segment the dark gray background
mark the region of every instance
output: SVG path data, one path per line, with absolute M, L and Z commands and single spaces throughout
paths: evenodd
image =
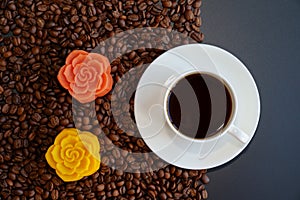
M 255 136 L 250 144 L 240 156 L 224 166 L 209 170 L 209 176 L 212 182 L 207 186 L 210 200 L 269 200 L 273 199 L 300 200 L 300 105 L 300 0 L 263 0 L 257 1 L 225 0 L 211 0 L 203 2 L 201 15 L 203 20 L 202 30 L 205 35 L 204 43 L 213 44 L 228 50 L 242 60 L 253 75 L 260 91 L 262 112 L 259 125 Z

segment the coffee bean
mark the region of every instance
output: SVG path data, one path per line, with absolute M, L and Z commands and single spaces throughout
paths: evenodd
M 8 186 L 13 186 L 14 184 L 12 180 L 11 179 L 7 179 L 5 180 Z
M 82 122 L 84 125 L 88 125 L 90 122 L 89 117 L 84 117 L 82 118 Z M 78 120 L 81 120 L 81 118 L 78 118 Z
M 2 113 L 7 114 L 9 112 L 10 108 L 9 104 L 4 104 L 2 108 Z
M 16 24 L 20 27 L 23 28 L 24 24 L 24 21 L 21 19 L 19 18 L 15 20 Z
M 104 184 L 101 184 L 97 186 L 97 191 L 100 192 L 104 190 L 105 186 Z
M 15 143 L 13 144 L 15 149 L 18 149 L 23 147 L 23 141 L 21 139 L 17 139 L 13 142 Z
M 151 189 L 148 193 L 151 198 L 156 199 L 156 192 L 152 190 Z
M 65 126 L 69 124 L 69 120 L 68 119 L 64 119 L 60 121 L 60 125 Z
M 23 92 L 24 91 L 24 87 L 22 83 L 21 82 L 17 82 L 16 86 L 16 90 L 19 92 Z
M 121 18 L 118 22 L 118 25 L 121 27 L 126 27 L 126 21 L 122 19 Z
M 194 14 L 191 10 L 187 10 L 185 13 L 185 18 L 189 21 L 195 20 L 194 19 Z
M 122 176 L 124 174 L 122 170 L 116 170 L 115 173 L 117 176 Z
M 59 118 L 56 116 L 52 116 L 54 115 L 50 116 L 49 121 L 50 119 L 50 125 L 49 123 L 50 127 L 55 127 L 59 125 Z
M 13 194 L 18 195 L 18 196 L 23 195 L 23 191 L 19 189 L 18 190 L 14 190 L 13 193 Z
M 32 115 L 32 119 L 36 122 L 39 122 L 41 119 L 41 117 L 39 113 L 35 113 Z
M 59 198 L 59 195 L 58 190 L 53 190 L 51 193 L 51 198 L 55 200 Z
M 26 118 L 26 113 L 24 113 L 20 115 L 19 120 L 21 122 L 23 122 Z
M 172 1 L 166 0 L 168 1 L 163 1 L 162 5 L 167 8 L 172 7 L 173 4 Z
M 139 16 L 135 14 L 132 14 L 128 16 L 128 20 L 133 21 L 138 21 L 139 20 Z
M 201 193 L 203 199 L 207 199 L 208 198 L 208 194 L 206 190 L 203 190 Z
M 3 27 L 2 32 L 4 34 L 8 34 L 10 30 L 10 27 L 7 25 Z
M 110 104 L 107 102 L 106 101 L 103 105 L 103 106 L 105 110 L 109 110 L 110 108 Z
M 209 181 L 209 177 L 205 174 L 201 176 L 203 177 L 201 179 L 204 184 L 208 184 L 210 180 Z
M 187 179 L 189 176 L 187 171 L 184 171 L 182 174 L 182 178 L 185 179 Z
M 76 40 L 74 41 L 75 45 L 79 47 L 83 45 L 83 44 L 82 40 Z
M 193 32 L 191 36 L 191 38 L 198 42 L 202 41 L 204 36 L 202 33 L 199 33 Z
M 9 4 L 8 3 L 8 8 L 11 10 L 15 11 L 16 10 L 16 6 L 13 2 Z
M 35 194 L 34 199 L 37 200 L 42 200 L 42 196 L 39 194 Z
M 104 26 L 106 30 L 111 31 L 113 30 L 113 28 L 112 24 L 108 22 L 108 24 L 107 22 Z
M 84 200 L 85 198 L 86 197 L 82 194 L 78 194 L 77 197 L 78 200 Z
M 42 28 L 44 27 L 45 23 L 44 19 L 40 18 L 37 18 L 36 22 L 39 27 Z
M 38 6 L 37 7 L 38 10 L 43 12 L 47 10 L 48 8 L 48 6 L 44 4 L 41 4 Z
M 22 30 L 19 28 L 17 28 L 13 30 L 13 34 L 15 35 L 19 35 L 20 34 Z
M 38 186 L 37 187 L 36 185 L 35 190 L 38 194 L 42 194 L 44 192 L 43 188 L 42 188 Z
M 167 193 L 162 192 L 164 193 L 160 193 L 159 196 L 160 199 L 165 200 L 168 198 L 166 194 Z
M 37 45 L 36 47 L 32 48 L 32 53 L 35 55 L 39 54 L 40 49 Z
M 8 58 L 8 57 L 12 56 L 12 52 L 10 51 L 8 51 L 4 53 L 3 56 L 4 58 Z
M 49 182 L 47 182 L 46 187 L 45 185 L 46 190 L 51 192 L 54 188 L 54 184 L 53 183 L 49 181 Z M 50 180 L 52 178 L 48 179 Z M 47 178 L 48 178 L 48 177 L 47 176 Z
M 119 192 L 116 188 L 112 193 L 112 196 L 116 197 L 119 196 Z
M 41 176 L 42 180 L 45 180 L 46 181 L 51 179 L 52 175 L 50 174 L 44 174 Z
M 195 8 L 199 8 L 201 5 L 202 1 L 198 0 L 195 0 L 193 4 L 194 9 Z
M 70 21 L 71 21 L 71 23 L 75 24 L 79 19 L 79 17 L 80 16 L 76 15 L 72 17 Z
M 138 7 L 138 8 L 140 11 L 144 11 L 147 7 L 147 4 L 145 2 L 141 2 Z

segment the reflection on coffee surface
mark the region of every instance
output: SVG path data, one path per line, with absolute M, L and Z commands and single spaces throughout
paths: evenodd
M 232 113 L 232 98 L 226 85 L 220 80 L 208 74 L 202 74 L 199 73 L 188 75 L 177 82 L 177 83 L 172 89 L 168 97 L 167 103 L 168 115 L 169 118 L 174 127 L 181 133 L 189 137 L 199 139 L 211 136 L 217 133 L 227 125 Z

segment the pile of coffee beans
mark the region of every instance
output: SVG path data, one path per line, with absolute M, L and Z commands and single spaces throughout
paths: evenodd
M 0 199 L 131 199 L 206 199 L 208 195 L 205 186 L 209 181 L 205 170 L 188 170 L 169 165 L 152 153 L 140 136 L 134 121 L 134 91 L 143 72 L 152 61 L 166 50 L 184 44 L 202 41 L 200 10 L 201 0 L 187 0 L 165 1 L 153 0 L 90 1 L 16 0 L 1 0 L 0 5 Z M 98 136 L 101 144 L 101 167 L 96 173 L 79 181 L 67 183 L 63 182 L 45 160 L 45 154 L 59 132 L 68 126 L 90 131 Z M 75 49 L 98 52 L 108 56 L 111 62 L 113 79 L 115 83 L 113 91 L 104 97 L 98 98 L 94 102 L 81 105 L 69 95 L 67 91 L 61 87 L 56 77 L 68 54 Z M 137 31 L 127 31 L 143 27 L 153 27 Z M 117 90 L 119 82 L 122 82 L 122 89 Z M 139 152 L 140 157 L 132 155 Z

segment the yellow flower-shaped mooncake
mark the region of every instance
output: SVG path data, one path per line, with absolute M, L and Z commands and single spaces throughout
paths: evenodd
M 99 169 L 100 165 L 100 145 L 96 136 L 89 132 L 84 131 L 80 131 L 74 128 L 65 128 L 62 132 L 58 134 L 53 145 L 49 148 L 46 154 L 46 159 L 49 165 L 56 170 L 57 175 L 66 182 L 79 180 L 85 176 L 88 176 L 94 173 Z

